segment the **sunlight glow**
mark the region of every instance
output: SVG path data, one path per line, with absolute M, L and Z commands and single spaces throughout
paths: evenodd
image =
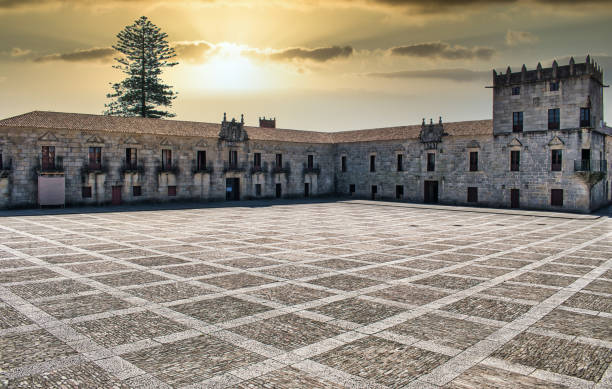
M 254 63 L 249 57 L 241 54 L 248 47 L 229 43 L 221 43 L 216 46 L 210 59 L 202 65 L 198 66 L 198 74 L 201 80 L 197 83 L 206 89 L 223 90 L 229 91 L 244 90 L 264 89 L 271 80 L 266 75 L 266 70 L 259 64 Z

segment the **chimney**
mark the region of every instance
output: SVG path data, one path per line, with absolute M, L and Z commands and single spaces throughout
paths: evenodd
M 276 120 L 277 119 L 273 118 L 266 119 L 265 116 L 262 119 L 260 116 L 259 121 L 259 126 L 265 128 L 276 128 Z

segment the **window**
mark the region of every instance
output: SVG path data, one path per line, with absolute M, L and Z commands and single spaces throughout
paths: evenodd
M 467 190 L 467 202 L 472 203 L 477 203 L 478 201 L 478 188 L 476 187 L 468 187 Z
M 522 132 L 523 130 L 523 112 L 513 112 L 513 132 Z
M 176 196 L 177 192 L 177 187 L 175 186 L 168 186 L 168 196 Z
M 162 162 L 161 160 L 162 165 L 162 169 L 163 171 L 167 171 L 171 169 L 172 167 L 172 151 L 169 149 L 163 149 L 162 152 Z
M 202 150 L 198 150 L 200 151 L 197 151 L 197 169 L 198 171 L 202 171 L 206 170 L 207 166 L 206 157 L 206 151 Z
M 342 172 L 346 172 L 347 170 L 347 158 L 346 156 L 342 156 L 341 159 L 341 170 Z
M 561 171 L 562 169 L 562 150 L 552 150 L 551 153 L 551 171 Z
M 369 170 L 370 172 L 374 172 L 376 171 L 375 162 L 376 156 L 374 155 L 370 155 L 370 165 Z
M 255 168 L 261 168 L 261 153 L 254 153 L 254 155 L 253 164 Z
M 557 81 L 551 81 L 549 85 L 549 91 L 553 92 L 555 91 L 559 91 L 559 82 Z
M 91 186 L 83 186 L 82 189 L 82 197 L 85 198 L 91 198 L 92 196 L 92 190 Z
M 563 190 L 561 189 L 551 189 L 551 206 L 563 206 Z
M 512 95 L 520 95 L 521 90 L 520 86 L 517 86 L 512 88 Z
M 433 153 L 428 153 L 427 156 L 427 171 L 435 171 L 435 154 Z
M 0 153 L 0 170 L 4 169 L 3 168 L 2 157 L 2 153 Z
M 283 165 L 282 162 L 282 154 L 276 154 L 275 163 L 277 168 L 281 169 Z
M 101 147 L 89 147 L 89 169 L 92 170 L 101 170 Z
M 255 186 L 255 190 L 256 196 L 261 196 L 261 184 L 256 184 Z
M 512 150 L 510 156 L 510 170 L 513 171 L 519 171 L 520 165 L 520 151 L 514 150 Z
M 470 152 L 469 155 L 470 159 L 469 160 L 469 170 L 472 171 L 478 171 L 478 152 Z
M 43 171 L 54 170 L 55 168 L 55 147 L 53 146 L 42 146 L 42 169 Z
M 309 169 L 313 169 L 314 167 L 314 156 L 312 155 L 308 155 L 307 160 L 307 168 Z
M 352 196 L 353 193 L 355 193 L 355 184 L 350 184 L 349 187 L 349 192 Z
M 560 112 L 559 108 L 554 108 L 556 109 L 549 109 L 548 112 L 548 129 L 551 130 L 558 130 L 560 127 Z
M 133 191 L 133 196 L 136 197 L 141 196 L 142 194 L 141 186 L 134 186 L 132 187 Z
M 580 108 L 580 127 L 591 127 L 590 110 L 590 108 Z
M 126 164 L 126 168 L 129 170 L 136 170 L 137 168 L 137 149 L 135 148 L 126 148 L 126 161 L 125 159 Z
M 398 154 L 397 157 L 397 171 L 399 172 L 403 171 L 403 156 L 402 154 Z
M 230 168 L 237 168 L 238 163 L 238 159 L 237 150 L 230 150 L 229 153 L 229 162 Z
M 397 200 L 401 200 L 403 198 L 404 190 L 404 186 L 402 185 L 396 185 L 396 198 Z

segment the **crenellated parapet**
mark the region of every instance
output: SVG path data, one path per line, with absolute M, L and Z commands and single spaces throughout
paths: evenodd
M 555 59 L 551 67 L 545 69 L 539 62 L 535 70 L 528 70 L 524 64 L 519 72 L 513 72 L 509 66 L 505 73 L 498 73 L 493 69 L 493 87 L 501 87 L 546 81 L 556 81 L 578 77 L 589 76 L 601 84 L 603 84 L 603 71 L 595 61 L 588 55 L 584 63 L 575 63 L 574 57 L 570 58 L 569 64 L 560 66 Z

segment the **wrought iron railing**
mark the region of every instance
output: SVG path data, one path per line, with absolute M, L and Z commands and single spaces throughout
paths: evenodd
M 607 172 L 607 160 L 574 160 L 574 170 L 577 172 Z

